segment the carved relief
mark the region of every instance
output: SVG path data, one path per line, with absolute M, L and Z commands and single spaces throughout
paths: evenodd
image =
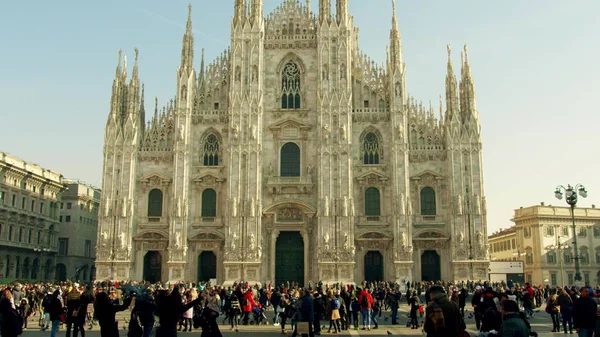
M 282 222 L 296 222 L 303 221 L 303 212 L 299 208 L 291 207 L 283 207 L 285 208 L 280 208 L 277 213 L 277 221 Z

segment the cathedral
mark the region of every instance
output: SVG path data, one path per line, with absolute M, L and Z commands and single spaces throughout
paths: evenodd
M 242 280 L 252 283 L 359 283 L 365 280 L 384 280 L 402 283 L 424 280 L 487 280 L 489 260 L 487 243 L 486 206 L 483 182 L 481 131 L 467 47 L 461 53 L 460 76 L 457 81 L 448 45 L 445 103 L 440 96 L 439 110 L 414 99 L 408 92 L 394 0 L 385 64 L 377 64 L 359 48 L 358 30 L 348 12 L 348 0 L 335 0 L 335 14 L 330 0 L 319 0 L 319 13 L 312 13 L 309 0 L 285 0 L 269 14 L 263 14 L 263 0 L 235 0 L 231 24 L 231 45 L 211 63 L 205 64 L 204 54 L 195 60 L 191 8 L 182 42 L 181 62 L 176 71 L 176 95 L 162 106 L 155 99 L 153 111 L 146 116 L 144 87 L 138 76 L 138 49 L 130 75 L 121 51 L 112 88 L 110 112 L 105 131 L 103 178 L 96 265 L 98 280 L 205 281 L 227 284 Z

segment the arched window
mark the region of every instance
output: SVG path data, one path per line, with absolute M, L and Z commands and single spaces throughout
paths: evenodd
M 531 248 L 529 247 L 527 247 L 526 250 L 526 256 L 525 254 L 526 260 L 526 264 L 533 264 L 533 252 Z
M 217 207 L 216 191 L 213 189 L 205 189 L 202 194 L 202 201 L 201 216 L 209 218 L 212 217 L 216 217 L 216 205 Z
M 378 189 L 373 187 L 371 187 L 365 190 L 365 216 L 380 216 L 381 212 L 380 207 L 380 193 Z
M 291 142 L 287 142 L 281 149 L 280 156 L 280 176 L 285 177 L 300 177 L 300 149 L 297 144 Z
M 159 189 L 154 189 L 149 192 L 148 199 L 148 217 L 162 217 L 163 199 L 163 192 Z
M 547 256 L 547 263 L 550 264 L 555 264 L 556 262 L 556 253 L 554 252 L 548 252 L 546 258 Z
M 209 134 L 206 138 L 204 142 L 203 149 L 203 166 L 219 166 L 219 154 L 220 146 L 218 138 L 213 134 Z
M 281 96 L 282 104 L 282 109 L 301 109 L 301 95 L 300 97 L 301 87 L 300 70 L 298 66 L 294 63 L 290 62 L 285 65 L 282 72 L 282 98 Z
M 379 141 L 377 137 L 374 133 L 370 132 L 365 137 L 363 143 L 363 164 L 379 164 L 380 150 Z
M 420 198 L 421 202 L 421 215 L 432 216 L 436 216 L 436 198 L 434 189 L 430 187 L 426 187 L 421 190 Z

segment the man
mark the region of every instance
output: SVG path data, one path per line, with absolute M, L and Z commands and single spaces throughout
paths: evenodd
M 500 336 L 505 337 L 529 337 L 530 329 L 530 325 L 526 320 L 524 315 L 520 313 L 518 304 L 514 301 L 510 300 L 504 300 L 501 304 L 500 309 L 502 312 L 503 322 L 500 328 Z
M 314 337 L 313 325 L 315 312 L 314 309 L 314 302 L 313 298 L 310 293 L 306 288 L 304 291 L 303 297 L 299 299 L 298 304 L 298 321 L 292 334 L 292 337 L 297 337 L 299 325 L 308 325 L 308 333 L 309 337 Z M 306 335 L 306 333 L 302 333 L 302 335 Z
M 391 309 L 391 323 L 392 325 L 396 325 L 398 324 L 397 319 L 398 310 L 399 308 L 400 296 L 396 288 L 393 288 L 389 294 L 388 292 L 387 299 L 387 304 L 388 302 Z
M 427 306 L 424 326 L 424 330 L 428 337 L 457 337 L 465 328 L 463 322 L 460 318 L 460 312 L 457 304 L 448 300 L 448 295 L 444 292 L 444 288 L 438 285 L 435 285 L 429 289 L 429 294 L 431 301 L 430 305 Z
M 479 330 L 481 326 L 481 322 L 483 315 L 483 306 L 482 304 L 483 300 L 482 287 L 478 284 L 475 289 L 475 291 L 472 297 L 471 303 L 474 311 L 476 323 L 476 327 L 478 331 Z
M 574 302 L 573 309 L 573 322 L 579 337 L 592 337 L 596 328 L 597 310 L 596 302 L 591 298 L 591 289 L 586 287 L 581 290 L 580 297 Z
M 362 330 L 370 330 L 371 319 L 373 302 L 373 296 L 369 293 L 368 288 L 363 289 L 361 292 L 359 287 L 360 294 L 358 299 L 358 303 L 360 304 L 362 316 L 362 321 L 363 325 Z

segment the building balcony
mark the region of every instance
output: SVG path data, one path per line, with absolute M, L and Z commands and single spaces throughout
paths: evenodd
M 270 193 L 275 194 L 311 194 L 314 185 L 312 181 L 312 176 L 283 177 L 279 176 L 272 176 L 267 179 L 267 186 Z

